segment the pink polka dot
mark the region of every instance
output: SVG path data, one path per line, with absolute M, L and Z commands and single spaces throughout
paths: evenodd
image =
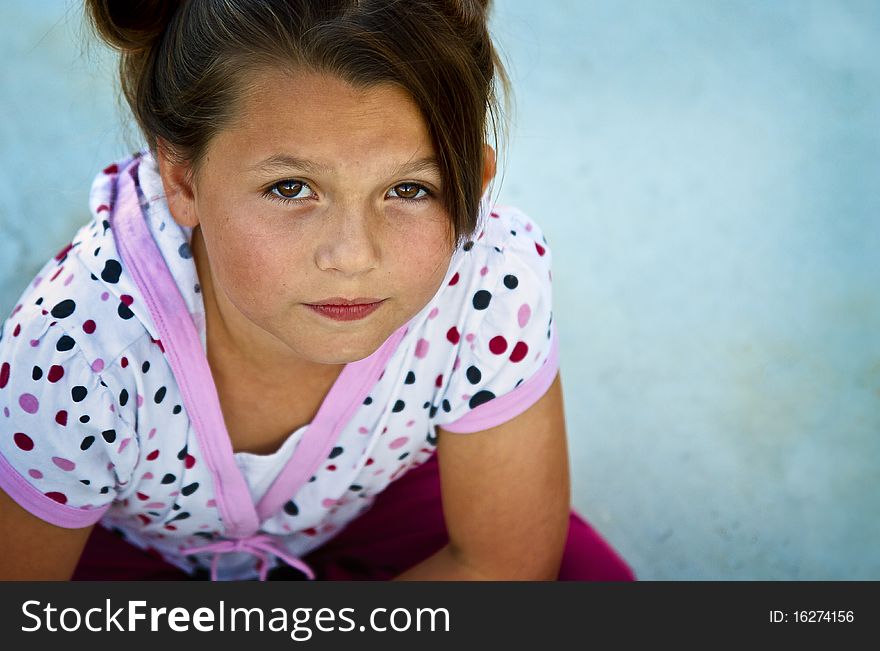
M 104 367 L 104 363 L 103 359 L 99 358 L 92 363 L 91 367 L 94 372 L 98 372 L 102 371 Z
M 8 418 L 10 415 L 10 413 L 8 407 L 4 407 L 4 416 Z
M 206 502 L 206 507 L 212 508 L 216 506 L 216 501 L 213 499 L 211 499 Z
M 39 344 L 39 340 L 30 340 L 30 343 L 31 347 L 37 347 Z
M 459 357 L 456 357 L 456 359 L 454 363 L 453 370 L 457 370 L 460 367 L 461 361 Z
M 65 471 L 71 471 L 75 469 L 75 464 L 71 461 L 67 459 L 59 457 L 52 457 L 52 461 L 56 466 Z
M 142 406 L 144 399 L 142 395 L 138 394 L 137 393 L 136 399 L 136 403 L 138 408 Z
M 489 347 L 491 352 L 497 355 L 503 354 L 507 349 L 508 345 L 506 339 L 502 336 L 499 335 L 491 339 L 489 343 Z
M 31 469 L 27 472 L 31 477 L 37 479 L 41 479 L 43 476 L 42 472 L 36 469 Z
M 415 352 L 415 356 L 421 360 L 427 356 L 430 345 L 428 341 L 424 338 L 420 338 L 416 345 Z
M 417 421 L 413 420 L 409 420 L 406 424 L 407 427 L 412 427 L 415 423 Z
M 129 437 L 122 440 L 118 448 L 117 453 L 121 453 L 128 445 L 131 441 L 131 437 Z
M 336 500 L 331 498 L 324 498 L 321 503 L 324 508 L 330 508 L 336 505 Z
M 144 508 L 158 509 L 162 509 L 167 505 L 163 502 L 151 502 L 146 504 Z
M 409 437 L 402 436 L 404 437 L 399 437 L 393 440 L 389 445 L 389 449 L 397 449 L 405 445 L 409 441 Z
M 103 292 L 100 297 L 102 301 L 107 301 L 109 297 L 109 293 L 107 292 Z
M 519 326 L 523 328 L 527 325 L 531 315 L 531 310 L 528 304 L 523 303 L 520 307 L 517 315 Z
M 438 315 L 439 311 L 438 307 L 434 307 L 429 313 L 428 315 L 428 319 L 433 319 Z
M 468 343 L 473 342 L 475 335 L 472 333 L 468 333 L 465 338 Z
M 21 407 L 25 412 L 33 414 L 37 412 L 39 408 L 39 403 L 37 398 L 33 395 L 28 393 L 24 393 L 19 398 L 19 403 Z
M 358 428 L 358 432 L 361 434 L 366 434 L 370 431 L 365 427 L 362 426 Z
M 488 267 L 485 266 L 481 268 L 480 273 L 481 276 L 485 276 L 488 272 Z
M 155 436 L 156 432 L 156 428 L 151 428 L 148 434 L 148 440 L 152 439 Z
M 462 400 L 466 402 L 470 400 L 471 396 L 470 394 L 462 394 L 461 399 Z
M 150 472 L 147 472 L 142 476 L 142 480 L 146 480 L 151 479 L 155 476 Z
M 532 223 L 527 223 L 526 227 L 526 231 L 530 233 L 533 229 L 533 227 Z
M 70 284 L 74 277 L 73 274 L 70 274 L 65 280 L 63 284 L 66 286 Z

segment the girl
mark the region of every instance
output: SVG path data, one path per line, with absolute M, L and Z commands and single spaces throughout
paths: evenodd
M 419 579 L 630 579 L 629 568 L 569 506 L 569 479 L 556 330 L 551 311 L 551 253 L 537 223 L 518 210 L 488 201 L 496 155 L 484 139 L 497 124 L 496 79 L 507 82 L 487 32 L 488 1 L 190 0 L 178 3 L 89 0 L 86 8 L 101 37 L 121 51 L 121 87 L 148 144 L 143 151 L 108 166 L 95 180 L 89 200 L 93 217 L 36 275 L 4 324 L 0 346 L 0 530 L 0 573 L 4 578 Z

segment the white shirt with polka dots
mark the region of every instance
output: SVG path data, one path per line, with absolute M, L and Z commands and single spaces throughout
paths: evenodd
M 346 366 L 311 423 L 295 431 L 272 456 L 232 452 L 207 360 L 204 307 L 190 247 L 191 229 L 179 226 L 168 212 L 155 162 L 149 153 L 143 152 L 107 167 L 94 181 L 90 197 L 91 219 L 58 254 L 48 260 L 22 294 L 0 332 L 0 486 L 27 511 L 58 526 L 73 528 L 100 523 L 140 548 L 157 550 L 168 562 L 188 572 L 214 565 L 214 579 L 264 579 L 267 569 L 282 563 L 297 565 L 299 557 L 320 546 L 372 505 L 376 495 L 409 469 L 426 461 L 436 448 L 438 426 L 455 433 L 476 432 L 502 423 L 525 411 L 547 391 L 558 370 L 558 341 L 552 317 L 551 252 L 537 223 L 516 208 L 482 202 L 476 237 L 454 253 L 441 287 L 423 309 L 369 357 Z

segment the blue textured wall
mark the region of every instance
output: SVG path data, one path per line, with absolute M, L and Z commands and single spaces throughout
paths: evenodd
M 573 503 L 611 540 L 644 579 L 880 579 L 880 262 L 880 3 L 869 1 L 594 1 L 541 3 L 498 0 L 493 26 L 514 80 L 518 108 L 500 191 L 501 201 L 517 204 L 540 221 L 555 253 L 555 295 L 573 470 Z M 86 46 L 77 2 L 46 1 L 0 5 L 0 282 L 0 305 L 5 315 L 41 263 L 64 245 L 85 216 L 90 177 L 105 164 L 138 144 L 136 135 L 125 140 L 112 89 L 113 63 L 98 45 Z

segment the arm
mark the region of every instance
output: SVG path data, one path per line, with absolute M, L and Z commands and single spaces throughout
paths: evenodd
M 443 509 L 450 542 L 435 554 L 398 576 L 395 580 L 556 580 L 567 535 L 570 506 L 570 487 L 561 381 L 558 373 L 550 388 L 534 405 L 512 420 L 478 433 L 458 434 L 440 430 L 437 453 L 440 469 Z
M 70 580 L 94 525 L 83 528 L 73 529 L 62 528 L 41 520 L 21 507 L 0 489 L 0 540 L 0 580 Z

